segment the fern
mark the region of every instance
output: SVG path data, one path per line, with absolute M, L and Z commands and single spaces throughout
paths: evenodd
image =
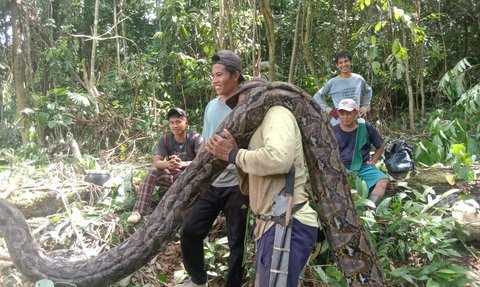
M 455 67 L 447 72 L 442 78 L 439 84 L 439 90 L 444 94 L 452 101 L 457 98 L 464 93 L 466 89 L 464 80 L 465 74 L 471 66 L 465 57 L 464 59 L 460 60 Z
M 480 108 L 480 84 L 476 84 L 475 86 L 461 94 L 460 98 L 457 102 L 457 106 L 458 105 L 464 106 L 466 115 L 471 116 L 478 115 Z

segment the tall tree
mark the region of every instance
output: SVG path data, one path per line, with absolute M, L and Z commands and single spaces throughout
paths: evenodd
M 13 72 L 15 85 L 16 103 L 16 108 L 17 114 L 20 118 L 19 125 L 21 132 L 22 143 L 27 143 L 28 139 L 28 133 L 26 129 L 25 122 L 22 116 L 22 112 L 26 109 L 28 104 L 27 87 L 27 81 L 25 73 L 25 69 L 24 56 L 22 44 L 22 38 L 24 38 L 22 31 L 23 24 L 22 19 L 22 10 L 23 4 L 22 0 L 11 0 L 11 12 L 12 34 L 13 67 Z
M 420 109 L 423 116 L 425 113 L 425 96 L 424 80 L 425 66 L 425 56 L 424 49 L 426 42 L 423 36 L 418 46 L 416 46 L 418 50 L 418 61 L 419 65 L 418 70 L 418 89 L 420 93 Z M 419 0 L 415 0 L 415 13 L 414 15 L 415 23 L 418 27 L 420 24 L 420 20 L 422 16 L 421 1 Z M 416 41 L 413 42 L 416 43 Z
M 232 21 L 233 23 L 232 15 L 232 11 L 234 3 L 230 0 L 224 0 L 225 10 L 226 21 L 227 21 L 226 25 L 228 28 L 229 33 L 227 33 L 228 45 L 226 45 L 226 48 L 233 50 L 235 49 L 235 44 L 233 38 L 234 33 L 233 32 Z
M 219 16 L 218 35 L 218 42 L 219 50 L 223 50 L 225 47 L 225 43 L 224 45 L 225 39 L 225 25 L 226 27 L 225 21 L 227 17 L 226 16 L 226 3 L 225 5 L 226 0 L 220 0 Z
M 209 18 L 210 24 L 213 34 L 216 50 L 220 50 L 223 45 L 220 41 L 219 37 L 221 33 L 223 39 L 223 33 L 219 26 L 218 28 L 215 21 L 214 16 L 214 15 L 211 4 L 211 1 L 206 1 L 206 5 Z M 220 17 L 219 21 L 223 22 L 222 18 Z
M 275 78 L 275 38 L 273 18 L 270 0 L 260 0 L 260 7 L 265 20 L 266 32 L 269 50 L 269 80 L 274 82 Z
M 321 83 L 315 67 L 314 65 L 314 61 L 310 45 L 312 30 L 312 20 L 313 0 L 309 0 L 306 6 L 306 12 L 303 39 L 302 43 L 307 64 L 313 76 L 317 89 L 321 89 Z
M 6 81 L 0 81 L 0 114 L 1 130 L 0 128 L 1 140 L 0 145 L 6 146 L 7 142 L 7 129 L 5 115 L 4 94 Z M 0 62 L 0 77 L 4 78 L 4 76 L 8 71 L 7 72 L 7 67 L 3 66 Z
M 90 68 L 88 82 L 89 91 L 97 100 L 99 96 L 96 86 L 95 68 L 96 56 L 96 52 L 98 41 L 98 37 L 97 39 L 98 31 L 97 33 L 98 28 L 99 8 L 99 0 L 95 0 L 94 21 L 92 31 L 92 45 L 90 61 Z M 99 110 L 98 101 L 95 101 L 95 112 L 98 117 L 98 113 L 99 115 Z
M 414 132 L 415 125 L 414 124 L 414 104 L 413 89 L 411 81 L 410 68 L 410 62 L 408 52 L 406 52 L 405 55 L 404 61 L 405 69 L 405 73 L 404 73 L 407 86 L 408 99 L 409 113 L 409 126 L 411 131 Z M 407 43 L 407 38 L 405 29 L 403 27 L 402 32 L 403 45 L 406 47 Z
M 288 82 L 293 84 L 294 69 L 295 71 L 298 46 L 298 42 L 299 34 L 301 30 L 301 20 L 300 22 L 302 11 L 302 1 L 298 1 L 297 13 L 296 17 L 295 28 L 291 58 L 289 71 L 288 78 Z
M 117 0 L 113 0 L 113 15 L 114 27 L 116 46 L 116 56 L 117 68 L 120 68 L 120 40 L 118 30 L 119 21 L 118 23 L 117 3 Z
M 252 43 L 252 76 L 257 77 L 261 76 L 261 50 L 262 49 L 257 49 L 257 41 L 261 42 L 258 40 L 259 36 L 257 32 L 257 0 L 253 0 L 253 16 Z M 257 50 L 258 50 L 258 54 L 257 55 Z

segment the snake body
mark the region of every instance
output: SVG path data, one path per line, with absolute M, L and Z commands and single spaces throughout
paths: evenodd
M 347 185 L 346 171 L 341 161 L 337 143 L 327 117 L 310 95 L 296 86 L 281 82 L 275 82 L 264 85 L 259 85 L 253 82 L 246 82 L 243 91 L 249 96 L 236 106 L 219 129 L 227 128 L 234 137 L 239 147 L 247 149 L 249 140 L 270 107 L 277 106 L 284 106 L 294 114 L 302 133 L 305 156 L 318 213 L 331 249 L 342 272 L 349 286 L 384 286 L 383 278 L 372 244 L 366 233 L 356 210 Z M 78 261 L 61 260 L 48 256 L 35 242 L 22 214 L 6 200 L 0 199 L 0 232 L 5 238 L 10 254 L 15 265 L 29 280 L 34 281 L 45 278 L 61 284 L 65 283 L 80 286 L 107 286 L 134 272 L 146 264 L 148 260 L 163 250 L 176 234 L 189 207 L 194 203 L 200 193 L 206 190 L 210 184 L 226 166 L 225 162 L 216 159 L 203 147 L 195 159 L 169 189 L 145 224 L 141 227 L 125 241 L 110 250 L 95 257 Z

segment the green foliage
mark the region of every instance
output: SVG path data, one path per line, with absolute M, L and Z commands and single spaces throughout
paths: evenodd
M 28 134 L 28 142 L 19 148 L 17 154 L 20 158 L 26 161 L 30 164 L 35 164 L 33 165 L 40 166 L 49 163 L 49 158 L 44 147 L 40 146 L 37 142 L 37 132 L 34 127 L 30 127 Z
M 216 238 L 215 241 L 205 240 L 204 249 L 206 265 L 208 266 L 208 275 L 214 277 L 218 277 L 223 278 L 224 273 L 228 270 L 228 260 L 229 253 L 225 251 L 228 250 L 228 242 L 227 237 Z
M 467 58 L 464 58 L 457 63 L 454 68 L 448 71 L 441 79 L 438 87 L 441 92 L 446 95 L 449 100 L 456 103 L 453 107 L 454 112 L 464 116 L 465 119 L 469 119 L 466 122 L 473 135 L 477 140 L 480 139 L 480 126 L 477 124 L 480 119 L 480 85 L 474 73 L 478 71 L 479 65 L 471 65 Z
M 335 287 L 346 287 L 347 285 L 344 279 L 343 278 L 343 274 L 335 267 L 337 266 L 329 265 L 324 267 L 324 270 L 321 266 L 317 265 L 316 266 L 312 266 L 312 268 L 315 274 L 321 281 L 322 282 L 326 283 L 330 286 Z
M 447 260 L 452 257 L 461 257 L 465 250 L 462 244 L 458 244 L 464 239 L 464 234 L 460 226 L 451 216 L 451 207 L 441 204 L 442 200 L 450 197 L 459 191 L 452 190 L 438 196 L 432 188 L 425 186 L 423 192 L 413 189 L 407 189 L 391 197 L 385 198 L 374 211 L 372 207 L 372 203 L 364 197 L 365 186 L 362 182 L 352 179 L 354 199 L 368 233 L 376 246 L 377 255 L 382 265 L 389 286 L 403 286 L 410 284 L 417 286 L 429 286 L 460 287 L 472 282 L 472 272 L 466 267 L 451 263 Z M 331 286 L 346 286 L 343 277 L 336 266 L 328 264 L 323 267 L 313 264 L 313 270 L 323 283 L 327 283 Z
M 52 90 L 46 95 L 35 95 L 33 97 L 35 108 L 31 109 L 27 109 L 23 112 L 30 124 L 43 136 L 38 139 L 41 143 L 45 141 L 52 143 L 67 139 L 67 134 L 74 132 L 73 128 L 76 124 L 77 118 L 82 118 L 89 117 L 93 114 L 92 105 L 93 99 L 89 95 L 71 92 L 66 88 L 57 88 Z
M 480 137 L 480 129 L 477 123 L 480 119 L 480 113 L 478 113 L 478 107 L 480 107 L 480 102 L 479 85 L 469 85 L 467 79 L 469 77 L 468 72 L 473 68 L 466 59 L 462 59 L 454 68 L 446 73 L 440 82 L 439 89 L 447 96 L 450 101 L 457 101 L 456 103 L 448 113 L 440 109 L 431 114 L 427 124 L 431 139 L 421 141 L 417 146 L 415 157 L 418 162 L 427 166 L 437 163 L 451 164 L 458 177 L 469 182 L 475 180 L 475 174 L 471 166 L 477 159 L 480 154 L 480 149 L 478 145 L 478 140 Z M 462 117 L 470 119 L 467 121 L 461 120 Z
M 431 139 L 422 141 L 418 145 L 415 156 L 416 160 L 422 164 L 429 166 L 435 163 L 452 163 L 459 162 L 468 165 L 470 165 L 472 161 L 471 155 L 478 153 L 478 150 L 474 139 L 469 136 L 466 124 L 457 119 L 450 120 L 445 118 L 445 112 L 442 110 L 438 110 L 431 114 L 427 124 Z
M 414 189 L 409 189 L 383 201 L 377 209 L 375 221 L 365 221 L 374 236 L 377 243 L 377 253 L 386 270 L 393 259 L 397 268 L 386 275 L 391 278 L 390 282 L 407 281 L 414 284 L 433 280 L 442 286 L 462 286 L 467 281 L 467 277 L 470 273 L 467 268 L 444 262 L 450 257 L 460 257 L 458 240 L 463 238 L 463 233 L 459 226 L 451 216 L 451 207 L 439 204 L 441 200 L 448 197 L 458 191 L 454 190 L 438 195 L 429 187 L 425 187 L 423 193 Z M 444 275 L 451 272 L 451 276 Z
M 105 212 L 114 212 L 126 209 L 131 210 L 135 202 L 134 185 L 133 187 L 132 181 L 134 176 L 132 172 L 130 171 L 125 173 L 122 179 L 114 182 L 107 187 L 103 189 L 98 200 L 98 204 L 102 205 Z

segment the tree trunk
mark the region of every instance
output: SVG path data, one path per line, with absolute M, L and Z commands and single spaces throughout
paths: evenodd
M 219 14 L 219 19 L 218 36 L 218 40 L 219 50 L 223 50 L 225 46 L 224 47 L 225 35 L 225 1 L 227 0 L 222 0 L 220 1 Z
M 152 97 L 152 105 L 154 117 L 154 123 L 158 123 L 157 118 L 158 120 L 158 111 L 157 107 L 156 92 L 155 88 L 153 88 Z
M 225 13 L 227 22 L 226 25 L 228 28 L 229 33 L 227 33 L 228 41 L 228 45 L 226 45 L 226 48 L 233 50 L 235 49 L 235 45 L 234 41 L 233 36 L 232 17 L 232 8 L 234 4 L 235 3 L 230 2 L 230 0 L 225 0 Z
M 117 68 L 119 68 L 121 63 L 120 60 L 120 41 L 118 31 L 118 27 L 117 8 L 117 0 L 113 0 L 113 15 L 114 27 L 116 46 L 116 56 Z
M 270 0 L 260 0 L 260 7 L 265 20 L 266 29 L 266 33 L 269 49 L 269 81 L 275 81 L 275 41 L 274 28 L 272 12 L 271 7 Z
M 297 11 L 295 28 L 293 45 L 291 58 L 289 71 L 288 80 L 289 83 L 293 83 L 293 79 L 296 63 L 298 41 L 299 33 L 301 29 L 301 25 L 300 16 L 302 12 L 302 1 L 298 1 L 298 6 Z
M 409 56 L 407 51 L 405 59 L 405 78 L 407 86 L 408 93 L 409 115 L 409 124 L 411 132 L 414 132 L 414 101 L 413 92 L 410 75 L 409 68 Z M 407 40 L 406 33 L 404 28 L 402 28 L 403 44 L 405 48 L 407 44 Z
M 121 37 L 122 35 L 121 44 L 121 49 L 120 49 L 123 54 L 123 58 L 124 60 L 127 56 L 127 49 L 126 38 L 125 25 L 125 21 L 123 21 L 125 18 L 126 17 L 124 13 L 124 0 L 120 0 L 119 3 L 119 15 L 121 26 Z
M 253 2 L 253 20 L 252 39 L 253 43 L 252 44 L 252 73 L 253 77 L 260 77 L 261 75 L 260 70 L 261 70 L 260 66 L 261 60 L 261 53 L 262 52 L 258 51 L 258 55 L 256 54 L 257 50 L 256 48 L 257 38 L 257 1 L 255 0 Z
M 10 72 L 9 69 L 0 63 L 0 76 L 2 79 L 0 87 L 0 123 L 1 121 L 0 128 L 1 128 L 0 133 L 0 146 L 7 146 L 8 142 L 7 133 L 7 121 L 5 118 L 5 114 L 4 93 L 5 89 L 4 85 L 7 85 Z M 6 40 L 8 44 L 8 39 L 6 39 Z M 5 35 L 7 34 L 6 32 Z
M 426 99 L 424 85 L 424 72 L 425 62 L 423 58 L 424 57 L 424 53 L 423 42 L 422 45 L 420 48 L 420 57 L 422 58 L 421 61 L 421 65 L 419 69 L 419 78 L 420 86 L 419 86 L 421 98 L 421 104 L 420 102 L 421 107 L 421 111 L 422 115 L 425 115 L 425 103 Z
M 318 89 L 322 86 L 318 75 L 314 65 L 314 61 L 311 50 L 309 45 L 311 37 L 312 15 L 313 4 L 313 0 L 309 0 L 308 4 L 306 8 L 305 26 L 305 30 L 302 43 L 307 64 L 311 72 L 315 82 Z
M 23 110 L 27 107 L 28 98 L 27 97 L 27 92 L 24 57 L 21 39 L 23 38 L 22 33 L 22 24 L 20 11 L 23 4 L 21 0 L 11 0 L 11 14 L 12 30 L 13 68 L 13 72 L 15 85 L 16 103 L 16 109 L 17 115 L 20 119 L 19 126 L 21 133 L 22 143 L 28 143 L 28 131 L 26 130 L 25 121 L 22 115 Z
M 425 113 L 425 102 L 424 79 L 424 72 L 425 64 L 424 51 L 424 47 L 425 39 L 422 39 L 422 41 L 419 46 L 418 49 L 418 59 L 419 63 L 418 72 L 418 78 L 419 86 L 418 88 L 420 92 L 420 106 L 421 114 L 424 115 Z M 416 25 L 420 25 L 421 13 L 421 1 L 417 0 L 415 2 L 416 12 L 415 17 Z
M 348 43 L 350 40 L 349 32 L 350 24 L 349 18 L 352 12 L 351 13 L 353 6 L 353 1 L 351 0 L 344 0 L 343 19 L 342 40 L 341 44 L 343 49 L 347 50 Z
M 216 48 L 216 50 L 220 50 L 220 43 L 218 35 L 216 31 L 219 31 L 219 28 L 217 28 L 215 22 L 213 12 L 211 6 L 210 1 L 206 1 L 206 5 L 212 32 L 213 35 Z
M 96 50 L 97 45 L 98 41 L 97 36 L 98 23 L 99 5 L 99 0 L 95 0 L 94 20 L 92 32 L 92 45 L 90 61 L 90 70 L 88 84 L 89 82 L 89 92 L 97 99 L 98 99 L 99 94 L 96 88 L 95 72 Z M 100 112 L 99 111 L 98 100 L 95 100 L 95 115 L 98 116 Z
M 7 129 L 5 115 L 4 110 L 4 89 L 3 85 L 7 82 L 3 81 L 2 80 L 0 87 L 0 112 L 1 132 L 1 139 L 0 146 L 5 147 L 7 144 Z M 0 75 L 3 74 L 3 68 L 4 68 L 0 63 Z
M 31 51 L 30 38 L 31 40 L 30 33 L 30 28 L 29 17 L 28 14 L 25 20 L 25 35 L 24 39 L 25 43 L 27 63 L 26 63 L 28 75 L 28 82 L 27 86 L 30 90 L 32 94 L 35 94 L 34 75 L 33 68 L 33 64 L 31 56 Z

